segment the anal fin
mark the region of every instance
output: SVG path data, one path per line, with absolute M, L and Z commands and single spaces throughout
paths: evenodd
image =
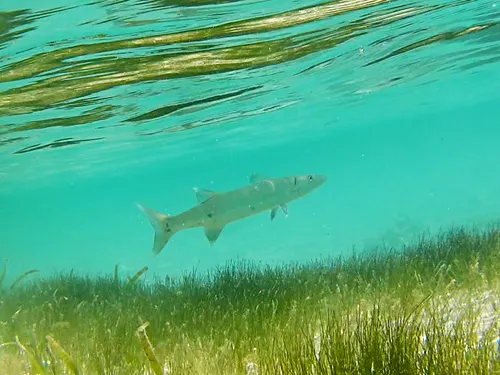
M 224 227 L 213 227 L 209 226 L 211 227 L 205 227 L 204 229 L 205 235 L 208 240 L 210 243 L 210 245 L 212 245 L 216 242 L 220 235 Z

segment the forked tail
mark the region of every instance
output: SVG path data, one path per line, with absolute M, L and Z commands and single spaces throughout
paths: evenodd
M 146 214 L 149 220 L 155 231 L 154 242 L 152 251 L 155 256 L 165 247 L 167 243 L 170 239 L 176 232 L 171 228 L 170 222 L 173 216 L 166 215 L 155 211 L 141 205 L 137 204 L 139 208 Z

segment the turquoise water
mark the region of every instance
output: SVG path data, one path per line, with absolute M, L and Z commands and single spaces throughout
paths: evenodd
M 345 1 L 341 2 L 166 0 L 117 1 L 5 0 L 0 5 L 0 257 L 8 260 L 9 278 L 33 268 L 45 275 L 71 269 L 80 273 L 111 273 L 116 263 L 123 274 L 133 274 L 144 266 L 150 267 L 146 277 L 180 274 L 195 269 L 203 271 L 233 260 L 247 260 L 272 264 L 351 254 L 353 249 L 367 251 L 383 243 L 399 248 L 423 232 L 434 232 L 455 225 L 481 226 L 500 219 L 500 120 L 500 3 L 494 1 Z M 273 177 L 314 173 L 327 174 L 328 182 L 308 196 L 290 204 L 288 218 L 280 211 L 272 223 L 267 212 L 227 226 L 214 246 L 210 246 L 201 228 L 177 233 L 157 257 L 152 256 L 153 230 L 136 202 L 174 216 L 196 205 L 193 186 L 222 192 L 243 187 L 253 172 Z

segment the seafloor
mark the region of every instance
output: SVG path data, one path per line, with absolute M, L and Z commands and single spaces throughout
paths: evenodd
M 248 263 L 229 264 L 204 275 L 187 274 L 179 279 L 167 278 L 146 283 L 141 279 L 144 268 L 135 276 L 124 278 L 116 272 L 108 277 L 93 278 L 70 273 L 46 277 L 24 274 L 11 285 L 2 285 L 0 308 L 0 374 L 184 374 L 189 375 L 262 374 L 500 374 L 499 345 L 499 314 L 496 308 L 500 275 L 500 227 L 485 230 L 454 229 L 432 237 L 423 237 L 413 245 L 397 250 L 381 248 L 345 259 L 315 261 L 305 265 L 292 264 L 279 267 L 260 266 Z M 6 278 L 4 269 L 0 283 Z

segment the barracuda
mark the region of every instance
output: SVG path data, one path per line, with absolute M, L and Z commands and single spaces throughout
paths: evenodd
M 176 216 L 171 216 L 160 213 L 138 204 L 139 208 L 146 214 L 155 231 L 154 242 L 152 251 L 154 255 L 160 253 L 174 234 L 183 230 L 200 227 L 204 228 L 205 235 L 211 246 L 216 242 L 225 226 L 230 223 L 250 217 L 269 210 L 272 221 L 280 207 L 286 216 L 288 212 L 287 204 L 312 192 L 324 183 L 328 178 L 324 175 L 312 175 L 290 176 L 278 178 L 270 178 L 257 174 L 252 174 L 250 178 L 250 185 L 239 189 L 227 192 L 218 192 L 202 189 L 194 188 L 198 202 L 198 205 Z

